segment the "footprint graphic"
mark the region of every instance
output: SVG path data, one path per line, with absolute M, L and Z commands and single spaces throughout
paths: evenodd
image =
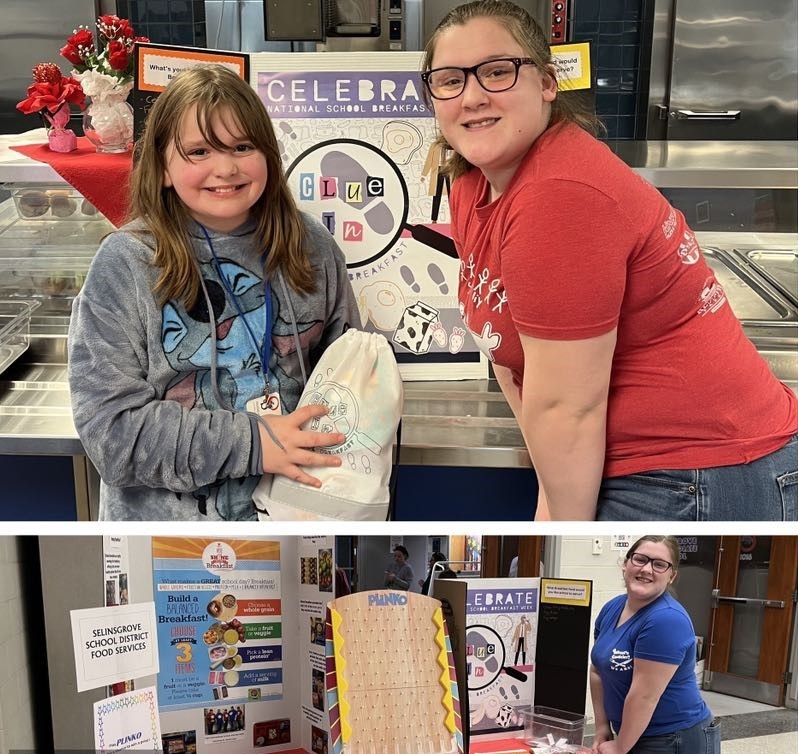
M 384 202 L 382 201 L 375 205 L 365 212 L 364 218 L 373 231 L 384 235 L 389 233 L 393 230 L 394 218 L 390 210 Z
M 352 470 L 356 470 L 356 464 L 354 456 L 350 451 L 348 454 L 347 452 L 347 460 Z
M 402 265 L 400 268 L 400 274 L 406 284 L 416 293 L 420 293 L 421 288 L 415 279 L 412 271 L 407 265 Z
M 282 131 L 292 139 L 295 140 L 297 139 L 297 135 L 294 131 L 292 127 L 288 124 L 283 121 L 278 124 Z
M 427 268 L 427 271 L 430 277 L 439 288 L 440 293 L 446 295 L 449 293 L 449 287 L 445 280 L 443 272 L 438 265 L 434 263 L 430 263 Z
M 322 176 L 336 177 L 338 181 L 339 191 L 343 192 L 347 182 L 357 182 L 365 186 L 368 173 L 355 159 L 339 151 L 330 151 L 321 159 L 320 167 Z M 376 233 L 385 234 L 392 230 L 395 222 L 393 214 L 388 206 L 381 199 L 372 208 L 365 212 L 364 217 L 370 228 Z M 366 195 L 364 190 L 361 202 L 350 202 L 351 206 L 362 210 L 375 199 L 380 198 Z
M 361 456 L 361 460 L 365 474 L 369 476 L 372 472 L 372 468 L 370 463 L 370 459 L 365 455 Z

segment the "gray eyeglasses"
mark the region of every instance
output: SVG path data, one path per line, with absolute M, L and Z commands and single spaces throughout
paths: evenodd
M 635 552 L 629 556 L 629 560 L 637 567 L 644 567 L 650 562 L 653 570 L 658 573 L 663 573 L 674 567 L 670 562 L 660 559 L 652 558 L 641 553 Z
M 456 98 L 464 91 L 469 73 L 473 74 L 480 85 L 486 91 L 495 93 L 507 90 L 513 87 L 517 81 L 519 68 L 523 65 L 536 65 L 531 58 L 520 58 L 514 57 L 490 60 L 471 67 L 449 67 L 432 69 L 420 75 L 429 93 L 434 99 L 445 100 Z

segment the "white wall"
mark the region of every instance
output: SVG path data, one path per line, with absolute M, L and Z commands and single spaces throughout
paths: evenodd
M 34 749 L 33 716 L 34 703 L 32 695 L 31 674 L 25 640 L 24 608 L 22 598 L 22 576 L 17 537 L 0 537 L 0 754 L 6 754 L 13 749 Z
M 559 559 L 550 572 L 547 567 L 546 573 L 558 578 L 592 579 L 593 585 L 590 644 L 592 649 L 592 626 L 599 611 L 604 604 L 624 590 L 621 574 L 621 563 L 624 552 L 610 549 L 611 537 L 607 536 L 588 537 L 584 536 L 566 536 L 559 537 Z M 589 719 L 594 717 L 589 689 L 587 690 L 586 713 Z M 593 549 L 594 539 L 601 543 L 601 554 L 594 554 Z M 548 551 L 546 557 L 548 566 L 550 555 Z

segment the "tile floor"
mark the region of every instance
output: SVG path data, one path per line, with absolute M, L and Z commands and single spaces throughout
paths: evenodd
M 739 698 L 708 691 L 702 691 L 702 695 L 716 717 L 722 718 L 722 754 L 794 754 L 798 749 L 798 711 L 778 708 Z

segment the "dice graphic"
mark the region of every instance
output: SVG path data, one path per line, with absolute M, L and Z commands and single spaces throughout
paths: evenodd
M 497 714 L 496 721 L 499 727 L 506 728 L 510 726 L 515 715 L 513 709 L 510 705 L 504 704 L 500 708 Z
M 432 324 L 438 321 L 439 311 L 422 302 L 418 302 L 405 308 L 400 319 L 394 334 L 393 341 L 410 351 L 417 354 L 425 353 L 429 350 L 433 335 Z

